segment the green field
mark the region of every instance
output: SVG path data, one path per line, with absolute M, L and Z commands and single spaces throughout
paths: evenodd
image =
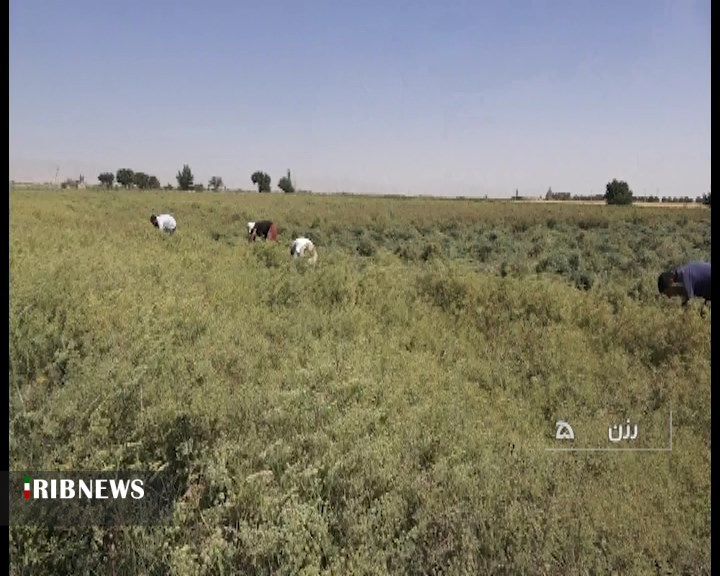
M 710 574 L 710 311 L 696 302 L 688 310 L 656 294 L 659 271 L 691 259 L 710 259 L 710 211 L 459 200 L 399 199 L 307 195 L 25 190 L 10 194 L 10 468 L 20 470 L 167 469 L 183 484 L 172 527 L 109 529 L 11 528 L 11 574 L 448 574 L 605 575 Z M 636 447 L 667 447 L 672 409 L 672 452 L 553 452 L 556 419 L 570 421 L 579 446 L 608 447 L 608 425 L 631 418 L 641 426 Z M 281 237 L 277 246 L 245 241 L 247 220 L 275 219 Z M 314 269 L 289 258 L 290 240 L 299 233 L 314 239 L 320 253 Z M 171 211 L 179 221 L 176 235 L 163 235 L 149 224 L 151 212 Z

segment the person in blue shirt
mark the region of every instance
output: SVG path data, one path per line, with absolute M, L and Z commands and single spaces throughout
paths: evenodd
M 668 297 L 672 297 L 679 296 L 683 298 L 683 306 L 687 305 L 688 301 L 694 298 L 702 298 L 707 302 L 711 302 L 711 266 L 710 262 L 702 262 L 694 261 L 683 266 L 663 273 L 658 278 L 658 291 Z

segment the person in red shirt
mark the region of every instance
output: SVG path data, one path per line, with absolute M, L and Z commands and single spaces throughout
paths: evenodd
M 255 222 L 247 222 L 248 230 L 248 241 L 254 242 L 259 235 L 267 240 L 277 241 L 277 227 L 272 221 L 266 220 Z

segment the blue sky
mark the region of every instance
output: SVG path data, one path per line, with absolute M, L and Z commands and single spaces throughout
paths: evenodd
M 625 179 L 636 194 L 700 195 L 710 190 L 710 0 L 262 0 L 65 0 L 61 2 L 10 0 L 10 173 L 12 179 L 51 181 L 60 166 L 59 180 L 82 173 L 95 184 L 98 173 L 126 167 L 156 175 L 162 183 L 175 183 L 175 173 L 187 162 L 200 183 L 220 175 L 228 187 L 252 188 L 249 175 L 258 168 L 268 172 L 275 183 L 290 168 L 299 187 L 316 191 L 451 195 L 542 195 L 548 188 L 580 194 L 601 193 L 609 179 Z

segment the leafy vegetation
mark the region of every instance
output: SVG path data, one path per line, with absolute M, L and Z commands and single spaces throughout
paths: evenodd
M 178 189 L 185 191 L 193 189 L 194 177 L 189 165 L 185 164 L 181 170 L 177 172 L 176 178 L 178 185 Z
M 177 195 L 171 192 L 31 191 L 11 191 L 10 441 L 12 470 L 152 469 L 168 465 L 187 488 L 176 502 L 173 526 L 71 529 L 11 527 L 11 574 L 39 573 L 196 574 L 710 574 L 710 315 L 656 295 L 656 273 L 691 258 L 710 259 L 710 210 L 483 201 L 254 194 Z M 605 447 L 609 423 L 638 419 L 643 447 L 667 447 L 669 410 L 673 413 L 673 452 L 621 453 L 552 453 L 556 419 L 572 423 L 578 445 Z M 280 243 L 247 243 L 244 222 L 267 215 L 279 224 Z M 310 237 L 320 250 L 318 266 L 308 268 L 288 255 L 289 241 L 300 233 Z M 146 215 L 161 209 L 176 215 L 179 232 L 165 236 L 151 226 Z
M 160 183 L 158 179 L 154 176 L 147 175 L 143 172 L 135 172 L 133 175 L 133 183 L 136 188 L 143 190 L 156 189 L 160 189 Z
M 208 188 L 213 190 L 214 191 L 218 191 L 219 189 L 224 187 L 224 184 L 222 178 L 217 176 L 212 176 L 214 177 L 211 177 L 208 184 Z
M 292 182 L 290 170 L 287 171 L 287 176 L 281 177 L 278 182 L 278 186 L 283 192 L 288 193 L 294 193 L 295 189 Z
M 123 168 L 118 170 L 116 175 L 110 172 L 105 172 L 98 175 L 98 179 L 105 188 L 112 188 L 114 179 L 121 186 L 125 188 L 135 188 L 143 190 L 155 190 L 160 189 L 161 185 L 157 177 L 153 175 L 149 175 L 140 171 L 136 172 L 128 168 Z
M 271 192 L 271 177 L 267 173 L 260 171 L 256 171 L 251 175 L 251 179 L 252 183 L 258 186 L 258 192 Z
M 127 168 L 122 168 L 117 170 L 116 179 L 117 183 L 122 186 L 126 188 L 130 188 L 134 183 L 134 170 Z
M 105 172 L 98 175 L 98 179 L 101 183 L 101 184 L 107 188 L 111 188 L 113 184 L 115 177 L 114 173 L 109 172 Z
M 605 199 L 608 205 L 628 205 L 633 203 L 633 195 L 626 181 L 620 181 L 614 179 L 606 185 Z

